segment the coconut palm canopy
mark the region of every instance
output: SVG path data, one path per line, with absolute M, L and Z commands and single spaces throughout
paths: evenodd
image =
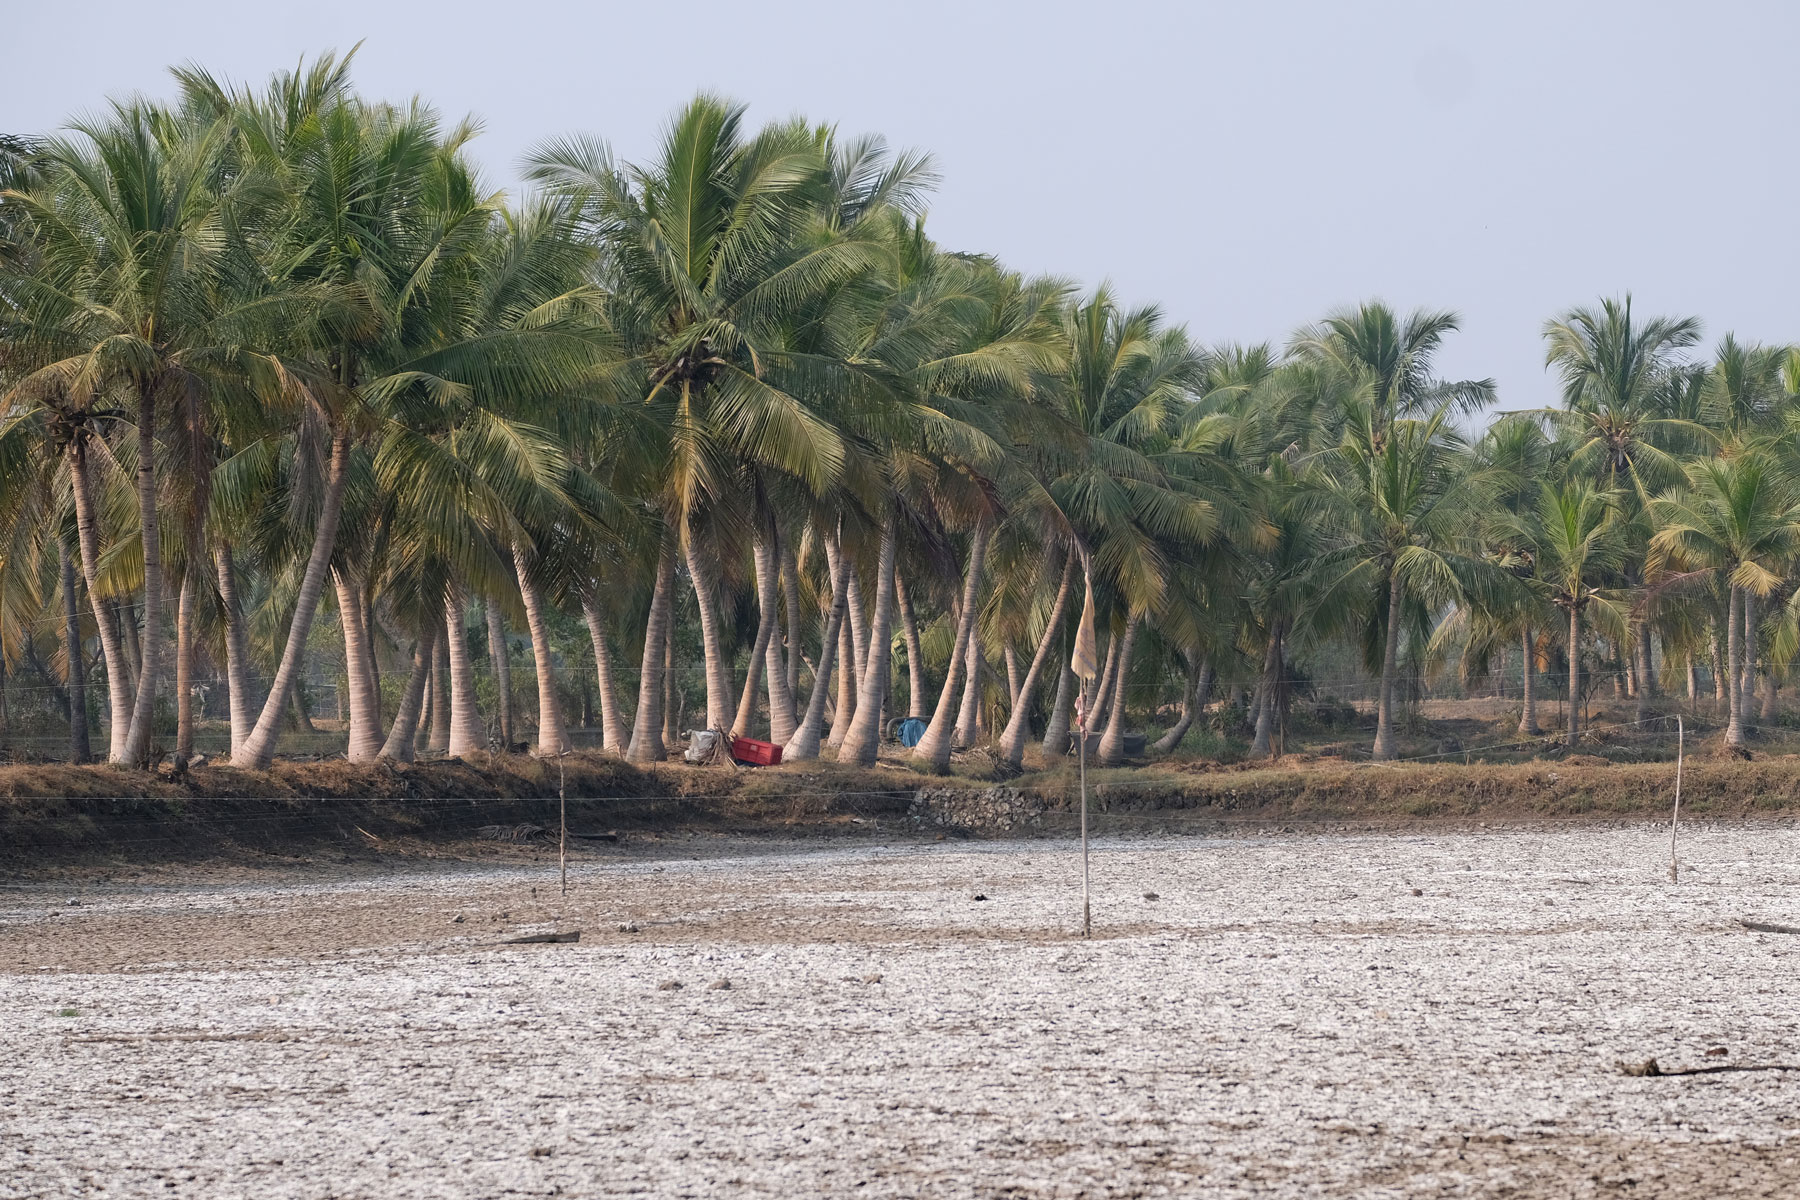
M 212 737 L 237 765 L 265 768 L 328 692 L 336 698 L 351 760 L 593 745 L 639 762 L 663 759 L 687 726 L 772 739 L 790 756 L 872 763 L 909 716 L 911 755 L 942 772 L 956 748 L 992 738 L 1003 762 L 1067 750 L 1076 724 L 1097 735 L 1101 762 L 1121 761 L 1134 727 L 1168 728 L 1156 751 L 1174 752 L 1218 688 L 1258 754 L 1280 755 L 1290 707 L 1326 663 L 1364 684 L 1377 724 L 1367 754 L 1395 758 L 1399 715 L 1419 681 L 1453 658 L 1469 682 L 1516 661 L 1525 684 L 1522 732 L 1536 733 L 1533 686 L 1582 687 L 1616 670 L 1642 699 L 1680 671 L 1708 673 L 1736 741 L 1800 644 L 1800 351 L 1724 338 L 1706 358 L 1698 319 L 1638 314 L 1628 296 L 1554 315 L 1543 331 L 1561 402 L 1509 414 L 1492 381 L 1441 379 L 1433 360 L 1460 323 L 1454 311 L 1361 303 L 1299 330 L 1284 345 L 1212 346 L 1151 303 L 1014 272 L 992 257 L 933 242 L 924 213 L 937 178 L 928 156 L 796 118 L 753 129 L 738 104 L 703 94 L 675 115 L 644 162 L 619 162 L 599 137 L 565 133 L 532 152 L 523 196 L 486 186 L 472 157 L 473 125 L 356 93 L 348 59 L 328 56 L 252 89 L 184 67 L 171 101 L 130 100 L 54 134 L 0 136 L 0 733 L 66 720 L 69 754 L 143 766 L 168 753 L 183 765 Z M 1093 678 L 1069 670 L 1080 617 L 1095 622 Z

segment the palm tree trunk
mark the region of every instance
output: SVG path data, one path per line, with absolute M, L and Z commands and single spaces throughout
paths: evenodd
M 770 741 L 781 746 L 791 739 L 798 725 L 794 693 L 788 682 L 787 659 L 798 654 L 798 642 L 791 643 L 792 649 L 785 656 L 782 645 L 778 608 L 780 602 L 780 556 L 776 547 L 763 543 L 753 548 L 759 608 L 765 608 L 771 633 L 763 649 L 763 664 L 770 720 Z
M 765 672 L 769 672 L 771 688 L 771 725 L 777 718 L 773 695 L 774 677 L 779 671 L 779 662 L 772 671 L 770 663 L 770 649 L 775 640 L 779 619 L 775 576 L 774 553 L 760 533 L 753 544 L 753 558 L 758 606 L 758 626 L 747 666 L 745 679 L 730 730 L 732 739 L 748 736 L 754 720 L 757 695 L 763 684 Z
M 1372 756 L 1375 761 L 1391 761 L 1396 755 L 1393 713 L 1393 703 L 1398 651 L 1402 627 L 1402 584 L 1396 572 L 1390 578 L 1386 636 L 1378 703 L 1378 725 Z
M 780 548 L 780 565 L 783 600 L 787 617 L 786 686 L 789 697 L 797 697 L 798 692 L 803 630 L 800 599 L 798 563 L 794 547 L 784 538 Z
M 1759 649 L 1759 631 L 1757 613 L 1757 598 L 1749 588 L 1742 588 L 1743 622 L 1741 660 L 1742 698 L 1740 704 L 1740 720 L 1746 732 L 1751 732 L 1751 714 L 1755 710 Z
M 220 542 L 215 547 L 214 556 L 224 625 L 232 755 L 236 754 L 249 734 L 252 724 L 252 707 L 249 658 L 248 632 L 237 590 L 232 551 L 228 543 Z
M 660 762 L 667 756 L 663 735 L 664 710 L 664 676 L 671 622 L 676 550 L 673 524 L 665 526 L 658 555 L 654 586 L 647 619 L 637 701 L 631 738 L 625 756 L 632 763 Z
M 852 627 L 860 596 L 859 584 L 841 542 L 831 538 L 826 544 L 827 567 L 834 582 L 834 592 L 841 575 L 846 597 L 845 619 L 840 623 L 836 657 L 837 663 L 836 692 L 830 729 L 825 743 L 834 748 L 840 746 L 854 715 L 858 680 L 854 638 Z
M 496 684 L 497 700 L 497 720 L 502 744 L 509 752 L 517 740 L 513 716 L 510 658 L 503 615 L 496 599 L 489 595 L 485 598 L 484 607 L 490 667 Z
M 1568 659 L 1569 663 L 1567 728 L 1566 744 L 1570 749 L 1578 746 L 1580 734 L 1580 710 L 1581 706 L 1579 648 L 1580 644 L 1580 611 L 1578 602 L 1571 601 L 1569 609 Z
M 1261 690 L 1264 700 L 1258 711 L 1251 757 L 1273 757 L 1273 729 L 1279 706 L 1279 679 L 1282 668 L 1282 624 L 1278 621 L 1271 626 L 1265 657 Z
M 1122 637 L 1115 677 L 1113 702 L 1099 746 L 1098 765 L 1105 767 L 1118 766 L 1124 759 L 1124 740 L 1127 711 L 1126 682 L 1136 638 L 1142 624 L 1142 614 L 1134 613 L 1129 617 Z M 1276 639 L 1277 662 L 1279 660 L 1279 639 Z
M 855 715 L 839 748 L 838 761 L 872 767 L 878 758 L 882 717 L 891 679 L 892 635 L 898 532 L 898 517 L 891 502 L 883 524 L 878 557 L 873 615 L 867 632 L 868 654 L 859 684 Z
M 515 542 L 513 546 L 514 563 L 531 641 L 538 696 L 538 727 L 537 750 L 540 755 L 555 755 L 565 753 L 571 749 L 560 701 L 548 628 L 548 622 L 541 591 L 529 571 L 529 565 L 521 547 Z
M 1641 628 L 1629 631 L 1632 692 L 1634 700 L 1634 723 L 1641 727 L 1647 718 L 1650 689 L 1648 676 L 1647 633 Z
M 978 614 L 971 628 L 969 640 L 965 653 L 967 659 L 961 700 L 954 735 L 956 747 L 965 748 L 975 744 L 978 737 L 978 715 L 983 686 L 984 657 L 981 648 L 981 632 Z
M 1008 692 L 1008 713 L 1017 706 L 1022 680 L 1017 655 L 1013 644 L 1009 641 L 1002 646 L 1002 657 L 1006 671 Z
M 1083 726 L 1088 734 L 1094 733 L 1096 729 L 1103 728 L 1108 716 L 1109 706 L 1113 696 L 1120 639 L 1116 637 L 1109 637 L 1107 651 L 1099 674 L 1083 708 Z
M 1741 746 L 1745 740 L 1743 719 L 1744 693 L 1740 683 L 1743 658 L 1743 606 L 1740 600 L 1741 588 L 1733 584 L 1730 591 L 1727 643 L 1728 671 L 1730 678 L 1728 719 L 1726 742 L 1728 746 Z
M 848 664 L 852 670 L 853 696 L 860 695 L 862 678 L 869 656 L 868 623 L 866 601 L 862 591 L 862 580 L 854 557 L 840 547 L 840 558 L 850 575 L 849 582 L 847 619 L 851 640 L 852 656 Z
M 674 656 L 674 639 L 672 635 L 665 640 L 663 686 L 663 740 L 665 747 L 673 748 L 681 739 L 681 727 L 686 714 L 686 689 L 679 689 Z
M 1728 674 L 1725 658 L 1717 628 L 1716 613 L 1712 623 L 1710 642 L 1712 679 L 1711 684 L 1715 712 L 1726 709 L 1728 705 L 1728 693 L 1727 680 L 1733 677 Z
M 327 484 L 314 534 L 314 543 L 300 587 L 284 650 L 260 716 L 241 747 L 233 755 L 232 766 L 266 771 L 273 759 L 281 717 L 302 668 L 305 650 L 333 551 L 344 491 L 348 480 L 351 444 L 349 433 L 341 429 L 334 433 Z
M 190 556 L 188 568 L 184 570 L 178 601 L 176 627 L 176 689 L 177 725 L 174 763 L 178 771 L 185 768 L 193 756 L 194 737 L 193 680 L 195 580 L 198 562 Z
M 1197 712 L 1203 709 L 1205 702 L 1205 694 L 1210 688 L 1211 669 L 1209 660 L 1203 660 L 1197 667 L 1191 661 L 1186 675 L 1178 720 L 1153 746 L 1154 751 L 1161 754 L 1170 753 L 1179 746 L 1191 727 Z
M 124 755 L 125 762 L 141 767 L 148 767 L 153 728 L 155 692 L 162 670 L 164 588 L 155 465 L 156 382 L 140 387 L 138 400 L 137 485 L 145 601 L 141 640 L 142 662 Z
M 977 521 L 971 541 L 971 547 L 963 587 L 955 640 L 946 677 L 932 718 L 925 733 L 913 750 L 913 758 L 928 765 L 929 769 L 940 775 L 948 772 L 952 748 L 953 726 L 953 707 L 962 687 L 969 646 L 977 613 L 977 599 L 981 570 L 984 562 L 989 532 L 987 521 Z
M 1042 747 L 1043 754 L 1048 758 L 1061 757 L 1069 751 L 1071 712 L 1076 690 L 1075 676 L 1067 661 L 1061 661 L 1058 686 L 1047 721 Z
M 446 753 L 450 742 L 451 718 L 450 693 L 449 630 L 440 617 L 433 653 L 433 666 L 431 680 L 431 718 L 427 734 L 427 751 L 439 754 Z
M 1691 650 L 1686 656 L 1686 687 L 1687 697 L 1690 707 L 1697 705 L 1698 687 L 1697 667 Z
M 446 756 L 465 760 L 482 748 L 482 728 L 476 700 L 474 678 L 465 631 L 465 600 L 460 584 L 453 579 L 446 583 L 444 606 L 448 651 L 450 695 L 450 732 Z
M 1056 643 L 1072 591 L 1074 554 L 1066 552 L 1057 595 L 1033 657 L 1019 685 L 1011 706 L 1008 721 L 999 740 L 1000 755 L 1003 761 L 1015 767 L 1022 763 L 1023 748 L 1029 735 L 1029 711 L 1040 677 Z
M 1759 720 L 1766 723 L 1772 723 L 1778 714 L 1778 686 L 1773 663 L 1770 663 L 1763 672 L 1763 687 L 1762 700 L 1759 712 Z
M 896 573 L 896 591 L 907 658 L 909 686 L 907 708 L 907 716 L 921 716 L 925 695 L 925 681 L 921 639 L 915 611 L 902 576 Z
M 437 630 L 432 628 L 421 633 L 415 644 L 412 668 L 393 723 L 379 754 L 380 758 L 405 762 L 415 761 L 414 743 L 434 659 Z
M 1523 736 L 1535 736 L 1539 733 L 1536 710 L 1535 659 L 1535 643 L 1532 629 L 1528 627 L 1521 634 L 1523 656 L 1522 685 L 1522 713 L 1517 731 Z
M 100 563 L 99 526 L 93 498 L 93 485 L 85 437 L 77 436 L 70 443 L 68 453 L 72 495 L 77 519 L 78 547 L 88 598 L 93 611 L 106 672 L 109 697 L 109 762 L 125 762 L 124 749 L 129 728 L 132 700 L 125 650 L 120 635 L 116 604 L 102 598 L 98 586 Z
M 312 721 L 306 701 L 305 688 L 296 686 L 292 691 L 291 715 L 294 726 L 303 733 L 312 734 L 318 732 Z
M 333 568 L 332 572 L 345 651 L 349 721 L 347 760 L 353 762 L 371 761 L 379 755 L 382 745 L 376 689 L 371 671 L 372 649 L 364 617 L 360 581 L 350 572 Z
M 733 716 L 730 700 L 731 683 L 729 670 L 724 658 L 718 610 L 718 596 L 716 564 L 690 526 L 686 543 L 686 558 L 696 598 L 703 651 L 706 692 L 706 729 L 723 732 L 727 729 Z
M 70 761 L 77 764 L 87 762 L 91 756 L 86 699 L 86 673 L 81 644 L 79 607 L 76 592 L 76 572 L 66 537 L 60 535 L 57 540 L 60 584 L 62 592 L 70 739 Z
M 848 574 L 832 568 L 830 574 L 833 585 L 832 605 L 823 630 L 820 654 L 806 712 L 794 735 L 784 746 L 783 761 L 811 760 L 818 757 L 826 701 L 829 695 L 834 661 L 842 639 L 848 604 Z M 828 563 L 836 563 L 836 552 L 831 541 L 826 542 Z M 797 658 L 799 646 L 796 642 L 790 649 Z
M 582 597 L 583 610 L 594 651 L 601 713 L 603 751 L 623 756 L 628 745 L 629 733 L 619 708 L 603 612 L 596 594 L 590 590 L 584 590 Z

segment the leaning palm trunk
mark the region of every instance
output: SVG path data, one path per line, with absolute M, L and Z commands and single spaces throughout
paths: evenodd
M 1178 747 L 1187 734 L 1197 714 L 1204 712 L 1211 690 L 1214 673 L 1209 660 L 1204 660 L 1196 670 L 1191 664 L 1186 682 L 1180 717 L 1174 726 L 1155 744 L 1154 749 L 1160 753 L 1170 753 Z
M 774 691 L 780 664 L 770 662 L 770 649 L 774 642 L 778 624 L 778 602 L 775 581 L 774 554 L 763 538 L 758 537 L 753 548 L 755 579 L 759 613 L 757 631 L 749 658 L 745 681 L 730 730 L 732 739 L 748 736 L 755 716 L 757 696 L 767 671 L 771 688 L 770 706 L 772 727 L 777 718 Z M 772 731 L 771 741 L 776 740 Z
M 1580 633 L 1580 608 L 1579 599 L 1571 600 L 1569 608 L 1569 623 L 1568 656 L 1569 661 L 1568 702 L 1566 745 L 1571 748 L 1578 746 L 1580 733 L 1580 672 L 1579 655 Z
M 1126 685 L 1135 639 L 1142 625 L 1143 615 L 1134 612 L 1129 618 L 1122 637 L 1115 677 L 1113 702 L 1098 749 L 1098 765 L 1105 767 L 1118 766 L 1124 759 L 1124 741 L 1127 712 Z M 1276 641 L 1276 656 L 1279 661 L 1279 637 Z
M 484 605 L 490 663 L 496 686 L 497 698 L 496 718 L 502 744 L 509 753 L 516 739 L 512 707 L 512 687 L 509 652 L 503 615 L 495 598 L 487 596 Z
M 697 602 L 698 618 L 702 640 L 706 697 L 706 729 L 722 731 L 726 729 L 733 714 L 730 704 L 730 673 L 724 659 L 718 609 L 716 564 L 690 528 L 686 549 L 686 558 Z
M 108 760 L 114 763 L 125 762 L 124 750 L 130 722 L 132 699 L 127 661 L 115 604 L 102 598 L 98 585 L 100 558 L 98 517 L 94 505 L 92 479 L 85 438 L 78 436 L 71 441 L 68 452 L 72 495 L 77 518 L 78 548 L 89 601 L 93 611 L 107 677 L 110 715 Z
M 1083 709 L 1085 731 L 1090 736 L 1106 722 L 1117 676 L 1116 670 L 1120 639 L 1111 636 L 1108 640 L 1108 649 L 1094 687 L 1089 693 Z
M 234 755 L 231 765 L 265 771 L 273 760 L 282 715 L 302 669 L 305 650 L 335 543 L 335 536 L 349 474 L 350 438 L 347 430 L 334 434 L 327 483 L 308 564 L 303 575 L 283 654 L 256 724 Z
M 638 695 L 631 738 L 626 753 L 627 759 L 634 763 L 659 762 L 666 756 L 663 735 L 665 666 L 670 629 L 675 567 L 674 526 L 665 526 L 657 561 L 655 581 L 646 626 Z
M 1535 644 L 1532 629 L 1528 627 L 1521 633 L 1522 655 L 1522 713 L 1517 731 L 1523 736 L 1536 736 L 1539 732 L 1536 711 L 1535 658 Z
M 838 760 L 871 767 L 878 758 L 882 716 L 891 677 L 892 642 L 891 629 L 893 616 L 898 532 L 896 515 L 891 506 L 883 525 L 878 559 L 874 608 L 867 635 L 868 656 L 865 662 L 856 703 L 856 712 L 839 749 Z
M 972 746 L 977 742 L 979 734 L 979 711 L 983 685 L 983 674 L 985 663 L 981 646 L 981 632 L 979 616 L 972 627 L 966 654 L 967 660 L 962 697 L 955 729 L 955 745 L 960 748 Z
M 460 584 L 452 580 L 446 584 L 444 603 L 449 665 L 450 699 L 450 732 L 446 755 L 451 758 L 467 759 L 482 747 L 482 731 L 475 693 L 475 684 L 465 631 L 465 601 Z
M 521 547 L 515 542 L 513 549 L 515 567 L 531 640 L 538 695 L 538 729 L 537 750 L 540 755 L 555 755 L 567 752 L 572 747 L 567 734 L 557 687 L 546 614 L 541 591 L 529 573 L 529 565 Z
M 1744 693 L 1740 683 L 1743 660 L 1743 607 L 1740 596 L 1741 588 L 1734 584 L 1731 588 L 1728 607 L 1727 668 L 1729 679 L 1729 711 L 1726 740 L 1728 746 L 1741 746 L 1745 739 L 1743 715 Z
M 86 704 L 85 670 L 81 648 L 79 607 L 76 592 L 76 572 L 66 537 L 59 536 L 57 540 L 60 584 L 62 595 L 69 716 L 70 760 L 74 763 L 85 763 L 91 755 Z
M 382 746 L 377 690 L 372 672 L 372 647 L 364 618 L 360 583 L 349 571 L 334 569 L 333 575 L 345 652 L 349 717 L 348 762 L 371 761 L 379 755 Z
M 759 544 L 755 549 L 756 582 L 760 606 L 766 603 L 772 633 L 764 648 L 764 671 L 767 682 L 767 695 L 770 718 L 770 742 L 784 744 L 791 739 L 798 725 L 793 689 L 789 681 L 787 661 L 790 656 L 797 659 L 798 643 L 794 642 L 788 655 L 784 657 L 776 609 L 780 602 L 779 557 L 773 548 Z
M 595 593 L 587 589 L 582 596 L 582 605 L 594 652 L 602 722 L 602 750 L 622 757 L 628 744 L 629 732 L 619 708 L 612 661 L 605 629 L 604 614 Z
M 1074 674 L 1066 660 L 1060 664 L 1059 682 L 1047 721 L 1042 747 L 1045 757 L 1060 757 L 1066 754 L 1070 747 L 1070 727 L 1072 706 L 1077 687 Z
M 414 742 L 434 658 L 437 630 L 433 628 L 422 633 L 415 644 L 412 669 L 392 726 L 379 754 L 381 758 L 405 762 L 414 761 Z
M 153 729 L 155 693 L 162 667 L 164 580 L 161 556 L 157 489 L 154 466 L 155 451 L 156 383 L 152 382 L 140 388 L 138 411 L 138 449 L 137 484 L 145 598 L 138 687 L 123 755 L 126 763 L 148 766 Z
M 906 649 L 909 683 L 907 716 L 920 716 L 925 694 L 922 644 L 915 612 L 902 576 L 897 573 L 895 586 L 901 621 L 903 638 Z
M 820 655 L 806 712 L 793 737 L 784 746 L 783 761 L 817 759 L 824 722 L 824 708 L 829 695 L 834 662 L 843 633 L 848 603 L 848 573 L 834 570 L 831 574 L 833 585 L 832 605 L 823 632 Z M 828 540 L 828 561 L 835 561 L 835 551 Z M 797 657 L 798 644 L 791 649 Z
M 946 677 L 933 716 L 925 734 L 913 750 L 913 759 L 926 763 L 934 773 L 948 773 L 952 747 L 954 705 L 962 687 L 968 649 L 976 616 L 979 579 L 988 539 L 988 524 L 983 520 L 975 526 L 961 600 L 955 640 Z
M 1000 756 L 1004 762 L 1016 767 L 1021 764 L 1024 746 L 1029 733 L 1029 710 L 1039 681 L 1057 639 L 1072 591 L 1074 555 L 1070 553 L 1065 556 L 1058 592 L 1032 660 L 1020 683 L 999 742 Z
M 1393 710 L 1393 702 L 1399 643 L 1401 635 L 1402 584 L 1397 572 L 1390 579 L 1386 637 L 1379 694 L 1377 731 L 1372 756 L 1375 761 L 1391 761 L 1396 755 Z
M 215 548 L 214 557 L 224 624 L 232 755 L 236 754 L 249 734 L 252 726 L 248 632 L 236 586 L 236 577 L 230 545 L 221 541 Z

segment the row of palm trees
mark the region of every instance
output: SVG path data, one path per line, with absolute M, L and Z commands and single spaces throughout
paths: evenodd
M 1066 750 L 1078 710 L 1108 764 L 1123 759 L 1131 720 L 1169 714 L 1160 749 L 1176 748 L 1217 686 L 1244 689 L 1257 753 L 1280 754 L 1299 667 L 1333 645 L 1354 646 L 1378 684 L 1374 757 L 1395 757 L 1401 681 L 1453 661 L 1473 680 L 1517 647 L 1527 683 L 1521 728 L 1536 730 L 1532 680 L 1561 655 L 1575 697 L 1601 657 L 1620 662 L 1641 705 L 1670 673 L 1708 666 L 1741 742 L 1759 678 L 1771 698 L 1796 640 L 1785 599 L 1800 544 L 1794 355 L 1725 339 L 1712 363 L 1695 363 L 1696 323 L 1635 318 L 1628 300 L 1571 312 L 1546 329 L 1563 402 L 1463 429 L 1497 402 L 1492 381 L 1442 381 L 1432 363 L 1456 316 L 1366 304 L 1299 332 L 1286 347 L 1200 347 L 1159 312 L 937 246 L 924 230 L 931 161 L 794 119 L 750 130 L 739 107 L 702 95 L 675 116 L 647 162 L 622 163 L 588 137 L 545 142 L 525 164 L 533 190 L 515 205 L 484 187 L 466 151 L 475 128 L 355 93 L 347 60 L 328 56 L 255 90 L 182 68 L 175 102 L 124 101 L 61 136 L 0 144 L 0 664 L 37 663 L 69 703 L 72 753 L 88 754 L 87 675 L 98 674 L 109 762 L 146 765 L 158 755 L 170 695 L 177 765 L 194 755 L 196 679 L 222 663 L 234 765 L 267 768 L 323 635 L 340 653 L 350 760 L 468 754 L 514 740 L 506 623 L 528 629 L 539 754 L 569 749 L 567 631 L 584 635 L 603 748 L 638 763 L 663 759 L 680 725 L 676 654 L 698 649 L 705 728 L 768 737 L 793 758 L 871 764 L 899 716 L 925 721 L 913 758 L 943 772 L 955 748 L 991 738 L 1002 761 Z M 1105 645 L 1097 678 L 1079 681 L 1066 665 L 1074 617 L 1090 587 Z M 477 676 L 498 681 L 499 714 L 479 712 Z M 489 631 L 490 670 L 468 634 L 471 615 Z

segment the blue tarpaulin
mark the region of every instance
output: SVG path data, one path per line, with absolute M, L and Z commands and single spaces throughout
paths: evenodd
M 902 745 L 910 748 L 916 746 L 923 736 L 927 728 L 926 722 L 916 717 L 909 717 L 900 723 L 898 734 L 898 739 Z

